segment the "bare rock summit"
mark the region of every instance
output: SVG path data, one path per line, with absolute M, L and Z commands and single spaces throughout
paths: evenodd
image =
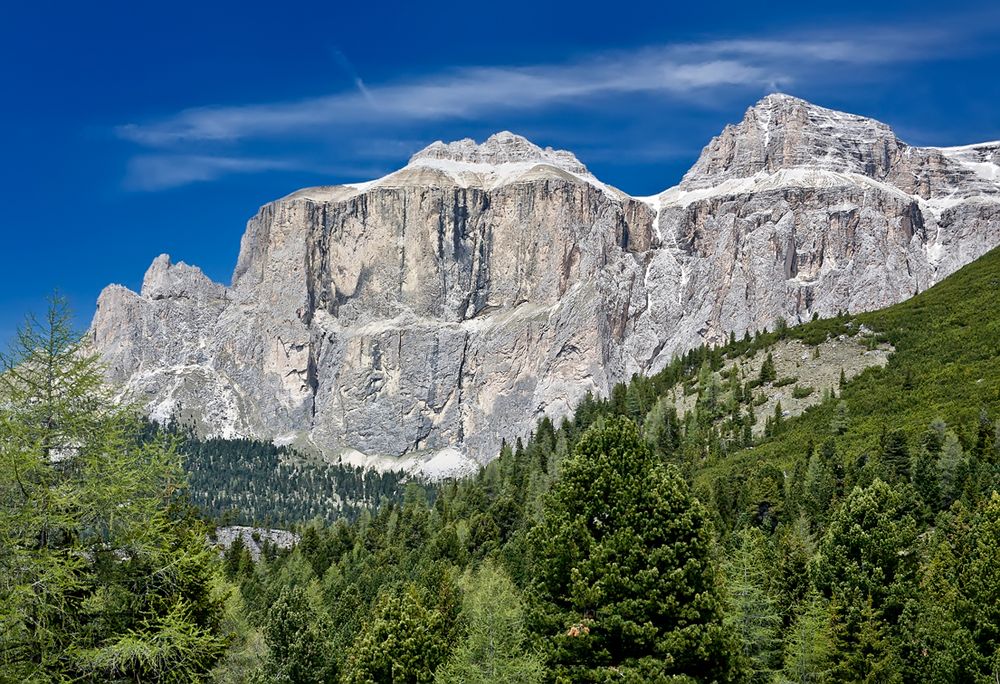
M 415 155 L 403 169 L 371 182 L 304 189 L 266 205 L 248 223 L 231 285 L 214 284 L 196 268 L 160 256 L 151 265 L 140 294 L 112 285 L 102 293 L 91 329 L 92 340 L 107 362 L 110 376 L 160 420 L 174 414 L 193 421 L 204 434 L 242 435 L 294 444 L 330 459 L 390 467 L 394 463 L 441 475 L 463 472 L 495 457 L 502 441 L 527 435 L 541 416 L 564 417 L 588 391 L 603 395 L 635 373 L 656 372 L 677 352 L 786 321 L 878 308 L 907 298 L 1000 244 L 1000 143 L 956 148 L 919 148 L 902 143 L 886 124 L 776 94 L 768 96 L 710 142 L 680 184 L 652 197 L 633 197 L 598 180 L 569 152 L 541 148 L 513 133 L 501 132 L 484 141 L 436 142 Z

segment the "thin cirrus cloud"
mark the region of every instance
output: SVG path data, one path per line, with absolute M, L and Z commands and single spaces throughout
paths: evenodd
M 608 101 L 622 102 L 622 95 L 654 95 L 679 104 L 731 93 L 735 89 L 760 92 L 787 88 L 805 80 L 864 78 L 866 72 L 886 65 L 927 60 L 953 42 L 956 36 L 895 29 L 852 31 L 849 39 L 814 36 L 792 39 L 741 39 L 678 44 L 588 56 L 564 63 L 509 67 L 474 67 L 451 69 L 407 81 L 366 85 L 343 56 L 338 57 L 341 68 L 350 73 L 355 87 L 341 92 L 289 102 L 191 108 L 157 121 L 119 126 L 117 136 L 146 150 L 130 162 L 126 184 L 133 189 L 155 190 L 217 179 L 225 175 L 302 167 L 291 161 L 240 157 L 241 145 L 261 141 L 337 139 L 360 127 L 384 136 L 413 124 L 468 120 L 502 112 L 528 113 Z M 185 150 L 208 144 L 225 145 L 226 157 L 183 154 Z
M 163 121 L 145 125 L 128 125 L 118 128 L 119 136 L 144 146 L 161 147 L 200 141 L 233 141 L 248 138 L 278 136 L 312 127 L 344 126 L 375 121 L 398 123 L 471 117 L 486 111 L 538 109 L 570 100 L 625 93 L 656 92 L 680 94 L 687 90 L 731 85 L 766 84 L 785 80 L 779 72 L 731 60 L 715 60 L 698 63 L 681 63 L 651 58 L 633 59 L 606 59 L 566 66 L 509 68 L 487 67 L 461 69 L 412 83 L 394 84 L 286 103 L 189 109 Z
M 275 170 L 288 170 L 296 166 L 290 162 L 279 160 L 183 154 L 143 154 L 130 159 L 126 182 L 128 189 L 150 191 L 167 189 L 199 182 L 212 181 L 229 174 L 252 173 Z

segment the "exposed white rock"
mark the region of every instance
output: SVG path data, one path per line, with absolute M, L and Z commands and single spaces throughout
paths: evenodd
M 269 543 L 280 549 L 289 549 L 299 542 L 299 535 L 286 530 L 243 526 L 221 526 L 216 528 L 213 541 L 222 551 L 226 551 L 230 548 L 237 538 L 241 538 L 251 557 L 255 562 L 260 560 L 263 545 Z
M 140 295 L 114 285 L 102 292 L 91 331 L 113 378 L 149 406 L 155 418 L 179 411 L 207 433 L 279 439 L 336 460 L 410 469 L 432 477 L 462 472 L 496 456 L 502 440 L 526 435 L 541 416 L 565 417 L 588 390 L 602 395 L 634 373 L 654 372 L 691 346 L 770 326 L 779 316 L 791 322 L 884 306 L 912 296 L 1000 243 L 1000 188 L 987 165 L 996 164 L 996 144 L 944 149 L 911 147 L 898 140 L 886 124 L 822 108 L 788 96 L 769 95 L 710 143 L 680 185 L 653 197 L 633 198 L 598 181 L 571 153 L 539 148 L 518 135 L 499 133 L 479 146 L 470 140 L 429 145 L 399 171 L 368 183 L 304 189 L 263 207 L 248 225 L 230 288 L 212 283 L 197 269 L 160 257 L 152 264 Z
M 991 142 L 964 146 L 936 148 L 942 154 L 966 167 L 985 180 L 1000 184 L 1000 141 Z

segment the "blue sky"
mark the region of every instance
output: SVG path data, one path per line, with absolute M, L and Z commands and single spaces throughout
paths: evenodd
M 764 94 L 777 90 L 888 122 L 910 143 L 948 145 L 1000 139 L 1000 7 L 995 3 L 884 2 L 788 3 L 550 3 L 543 0 L 495 2 L 201 3 L 7 2 L 0 16 L 0 129 L 4 135 L 0 185 L 4 239 L 0 251 L 0 340 L 8 338 L 25 313 L 43 308 L 46 295 L 57 289 L 68 296 L 85 326 L 101 287 L 115 281 L 137 289 L 147 265 L 161 251 L 203 268 L 212 278 L 228 283 L 245 223 L 260 205 L 300 187 L 371 178 L 404 165 L 410 154 L 435 139 L 481 138 L 508 128 L 544 145 L 573 150 L 600 178 L 634 194 L 652 194 L 676 183 L 707 141 Z

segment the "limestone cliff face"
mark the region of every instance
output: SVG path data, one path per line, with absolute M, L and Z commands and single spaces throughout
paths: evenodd
M 950 149 L 916 148 L 899 141 L 884 123 L 826 109 L 786 95 L 770 95 L 747 111 L 742 121 L 712 140 L 680 184 L 651 199 L 658 208 L 658 231 L 666 248 L 651 254 L 652 268 L 681 273 L 681 308 L 653 304 L 637 316 L 633 336 L 648 346 L 655 340 L 666 341 L 666 350 L 679 351 L 702 340 L 719 341 L 728 333 L 767 327 L 779 316 L 793 322 L 843 311 L 871 310 L 892 304 L 928 287 L 1000 243 L 1000 187 L 994 163 L 995 144 Z
M 231 287 L 211 283 L 198 269 L 160 257 L 151 266 L 139 295 L 114 285 L 102 292 L 91 332 L 113 378 L 146 403 L 157 419 L 176 413 L 195 419 L 205 433 L 242 434 L 300 444 L 332 458 L 429 457 L 445 454 L 443 471 L 463 465 L 462 455 L 483 462 L 496 455 L 501 440 L 525 435 L 542 415 L 561 417 L 588 391 L 603 394 L 633 373 L 653 371 L 690 346 L 787 320 L 879 307 L 904 299 L 1000 243 L 1000 198 L 993 146 L 925 150 L 900 143 L 886 125 L 778 95 L 767 97 L 710 143 L 680 185 L 651 198 L 633 198 L 596 180 L 570 152 L 540 149 L 521 137 L 502 132 L 479 145 L 470 140 L 430 145 L 398 172 L 365 184 L 305 189 L 263 207 L 247 226 Z

